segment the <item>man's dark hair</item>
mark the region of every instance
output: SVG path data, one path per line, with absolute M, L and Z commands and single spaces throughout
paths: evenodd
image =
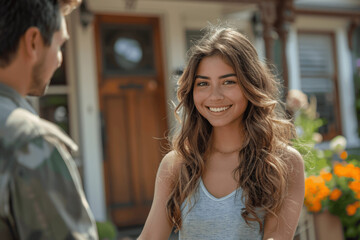
M 53 34 L 60 29 L 61 20 L 60 15 L 63 7 L 75 7 L 81 1 L 75 0 L 0 0 L 0 67 L 4 67 L 10 64 L 18 49 L 20 39 L 29 27 L 36 27 L 39 29 L 45 45 L 49 46 L 52 41 Z

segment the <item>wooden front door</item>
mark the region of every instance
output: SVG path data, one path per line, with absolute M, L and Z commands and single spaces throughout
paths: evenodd
M 132 17 L 101 15 L 96 15 L 95 30 L 96 38 L 99 98 L 102 117 L 102 126 L 104 157 L 104 175 L 106 187 L 106 194 L 107 206 L 110 211 L 112 219 L 117 226 L 124 227 L 144 224 L 150 208 L 153 196 L 156 172 L 163 155 L 166 142 L 164 136 L 167 129 L 166 118 L 166 105 L 164 89 L 163 65 L 161 47 L 161 41 L 158 18 L 148 17 Z

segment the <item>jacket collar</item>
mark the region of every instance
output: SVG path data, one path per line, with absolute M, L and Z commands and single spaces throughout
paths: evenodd
M 28 103 L 26 99 L 20 95 L 17 91 L 10 87 L 0 82 L 0 96 L 3 96 L 8 98 L 12 100 L 18 107 L 23 108 L 27 110 L 36 115 L 38 115 L 37 113 L 32 106 Z

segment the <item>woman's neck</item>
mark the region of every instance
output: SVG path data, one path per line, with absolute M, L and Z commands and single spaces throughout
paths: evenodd
M 216 152 L 225 153 L 232 153 L 240 150 L 242 146 L 243 142 L 244 135 L 243 132 L 243 127 L 235 128 L 237 129 L 231 128 L 227 128 L 223 127 L 225 128 L 213 128 L 212 137 L 212 150 Z

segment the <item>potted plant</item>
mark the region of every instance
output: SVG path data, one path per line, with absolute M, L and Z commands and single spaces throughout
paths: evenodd
M 305 195 L 304 204 L 309 212 L 315 213 L 315 223 L 317 217 L 324 221 L 324 216 L 329 216 L 325 219 L 333 219 L 330 221 L 339 221 L 344 229 L 344 234 L 347 239 L 360 239 L 360 162 L 358 156 L 349 156 L 346 150 L 346 139 L 342 136 L 338 136 L 331 140 L 327 148 L 320 149 L 317 145 L 322 142 L 322 138 L 318 131 L 323 122 L 318 116 L 316 112 L 316 98 L 311 98 L 309 104 L 305 94 L 297 90 L 290 90 L 287 99 L 287 107 L 293 114 L 298 135 L 298 138 L 293 141 L 294 147 L 303 155 L 305 162 L 305 172 L 306 176 L 305 183 Z M 327 227 L 328 231 L 334 230 Z

